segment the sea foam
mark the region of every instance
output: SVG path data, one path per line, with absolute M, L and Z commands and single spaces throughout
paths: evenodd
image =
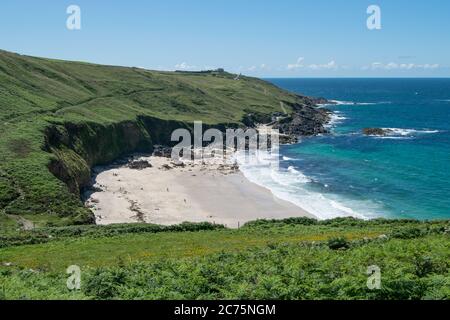
M 393 134 L 395 134 L 403 136 L 407 136 L 417 134 L 430 134 L 437 133 L 441 132 L 439 130 L 421 129 L 412 129 L 392 128 L 384 128 L 385 130 L 389 130 L 393 132 Z
M 239 165 L 240 170 L 248 180 L 269 190 L 278 198 L 289 202 L 312 214 L 319 219 L 329 219 L 338 217 L 349 216 L 364 219 L 372 218 L 378 216 L 375 212 L 380 212 L 378 206 L 370 201 L 360 201 L 345 199 L 335 195 L 311 190 L 310 184 L 314 181 L 292 165 L 287 168 L 279 168 L 273 167 L 267 157 L 265 162 L 261 160 L 258 164 L 246 162 L 242 154 L 237 154 L 236 159 Z M 327 185 L 323 185 L 324 190 L 330 187 Z
M 326 128 L 332 128 L 338 125 L 343 123 L 344 121 L 348 119 L 348 118 L 340 114 L 342 113 L 338 111 L 334 111 L 330 116 L 330 118 L 329 122 L 325 125 L 323 126 Z
M 371 102 L 359 102 L 347 101 L 333 100 L 329 100 L 335 105 L 346 105 L 365 106 L 375 105 L 386 104 L 391 104 L 391 102 L 389 101 Z M 329 105 L 331 105 L 330 103 Z

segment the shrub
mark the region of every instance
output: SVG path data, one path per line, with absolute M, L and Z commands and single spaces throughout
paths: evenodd
M 425 235 L 426 232 L 419 228 L 413 227 L 409 227 L 411 228 L 403 228 L 395 230 L 391 233 L 393 238 L 404 239 L 413 239 L 418 238 Z
M 420 279 L 414 276 L 409 274 L 405 274 L 402 278 L 394 278 L 386 279 L 382 281 L 382 287 L 380 291 L 376 291 L 376 298 L 384 300 L 411 300 L 409 299 L 417 300 L 421 299 L 424 295 L 427 289 L 426 283 Z
M 327 241 L 327 244 L 330 249 L 334 250 L 347 249 L 350 247 L 350 243 L 343 237 L 340 237 L 336 238 L 332 238 Z
M 426 276 L 434 271 L 434 267 L 432 259 L 429 257 L 417 255 L 414 257 L 415 275 L 416 275 L 421 278 Z
M 264 228 L 268 228 L 276 226 L 291 225 L 305 225 L 303 226 L 317 225 L 319 222 L 315 219 L 304 217 L 295 217 L 293 218 L 289 218 L 280 220 L 272 219 L 260 219 L 253 221 L 248 222 L 242 227 L 249 228 L 256 228 L 260 227 Z
M 93 297 L 97 299 L 110 299 L 114 297 L 118 293 L 120 285 L 125 282 L 125 275 L 122 271 L 112 270 L 106 270 L 101 268 L 95 270 L 93 275 L 87 277 L 85 282 L 82 287 L 85 294 L 89 296 Z

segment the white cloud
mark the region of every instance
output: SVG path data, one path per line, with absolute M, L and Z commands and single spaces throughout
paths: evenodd
M 398 64 L 393 62 L 391 62 L 386 65 L 386 69 L 390 70 L 391 69 L 396 69 L 398 68 Z
M 251 72 L 263 71 L 267 71 L 271 70 L 271 67 L 268 65 L 264 63 L 263 63 L 259 65 L 254 65 L 245 68 L 241 66 L 239 69 L 239 70 L 243 70 Z
M 423 65 L 423 68 L 426 69 L 436 69 L 440 67 L 440 65 L 438 64 L 427 64 Z
M 296 63 L 292 64 L 288 64 L 287 67 L 288 70 L 296 70 L 302 68 L 307 68 L 313 70 L 335 70 L 339 67 L 335 61 L 333 60 L 327 63 L 323 64 L 313 64 L 305 65 L 304 62 L 305 58 L 301 57 L 299 58 L 298 58 Z
M 365 70 L 370 70 L 368 69 L 375 70 L 406 70 L 421 69 L 426 70 L 435 69 L 439 68 L 439 64 L 423 64 L 407 63 L 403 63 L 399 64 L 394 62 L 384 63 L 378 62 L 374 62 L 370 64 L 372 65 L 366 66 L 364 66 L 360 69 Z
M 334 60 L 331 61 L 325 64 L 312 64 L 307 67 L 313 70 L 324 70 L 322 69 L 330 70 L 334 70 L 338 69 L 338 66 Z
M 303 57 L 299 57 L 296 62 L 297 63 L 292 64 L 288 64 L 287 67 L 288 70 L 293 70 L 301 68 L 302 68 L 305 66 L 301 63 L 305 60 L 304 59 Z
M 183 62 L 179 64 L 174 65 L 176 66 L 174 67 L 178 70 L 190 70 L 197 69 L 197 67 L 192 65 L 189 65 L 185 62 Z

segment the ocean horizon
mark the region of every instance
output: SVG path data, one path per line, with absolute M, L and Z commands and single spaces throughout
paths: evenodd
M 297 205 L 321 219 L 350 216 L 366 219 L 373 218 L 442 219 L 450 217 L 450 113 L 450 78 L 272 78 L 266 79 L 283 89 L 296 93 L 316 97 L 323 97 L 337 104 L 323 106 L 333 111 L 333 118 L 329 126 L 330 134 L 304 138 L 297 144 L 280 146 L 280 172 L 253 166 L 242 166 L 242 171 L 249 180 L 271 190 L 274 195 Z M 390 129 L 389 136 L 377 137 L 364 135 L 362 129 L 372 127 Z

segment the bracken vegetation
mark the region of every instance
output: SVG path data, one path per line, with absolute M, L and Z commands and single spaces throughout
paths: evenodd
M 34 245 L 22 244 L 16 239 L 0 250 L 0 292 L 3 299 L 450 299 L 450 252 L 449 239 L 450 225 L 448 221 L 426 222 L 395 220 L 364 221 L 353 219 L 337 219 L 325 221 L 299 218 L 279 221 L 254 221 L 235 231 L 207 224 L 188 224 L 170 227 L 135 225 L 99 227 L 93 226 L 35 230 L 33 234 L 49 238 Z M 81 290 L 69 291 L 66 286 L 68 276 L 65 271 L 69 265 L 79 265 L 82 271 Z M 370 290 L 367 286 L 367 267 L 377 265 L 381 271 L 381 289 Z

